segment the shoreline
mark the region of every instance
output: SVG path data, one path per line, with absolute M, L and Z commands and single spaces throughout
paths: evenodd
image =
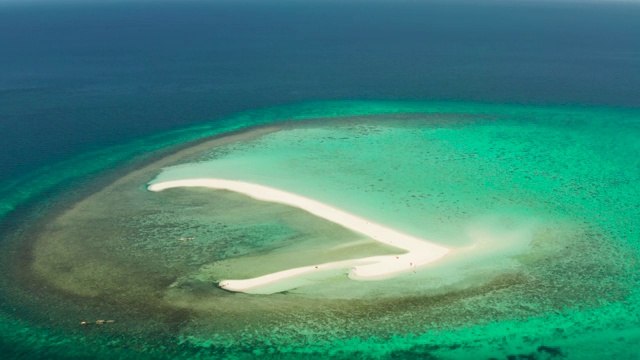
M 225 290 L 257 294 L 269 294 L 294 288 L 304 277 L 330 270 L 348 269 L 348 277 L 353 280 L 381 280 L 405 273 L 439 260 L 450 252 L 450 249 L 426 240 L 401 233 L 395 230 L 346 212 L 315 200 L 281 190 L 257 184 L 239 181 L 211 178 L 196 178 L 155 183 L 148 186 L 148 190 L 156 192 L 179 187 L 202 187 L 239 193 L 249 196 L 257 200 L 277 203 L 292 206 L 366 236 L 381 243 L 405 250 L 406 254 L 369 257 L 326 263 L 290 269 L 244 280 L 221 280 L 218 285 Z M 287 288 L 287 281 L 291 286 Z

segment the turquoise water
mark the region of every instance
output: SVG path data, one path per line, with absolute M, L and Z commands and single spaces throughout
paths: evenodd
M 553 107 L 462 103 L 345 101 L 304 103 L 240 113 L 217 123 L 167 133 L 85 155 L 32 173 L 2 187 L 3 215 L 22 225 L 4 230 L 3 252 L 13 260 L 3 262 L 2 347 L 17 353 L 48 355 L 181 357 L 221 355 L 323 355 L 376 357 L 430 355 L 436 358 L 503 358 L 528 354 L 541 359 L 562 355 L 572 358 L 599 358 L 606 354 L 633 359 L 640 326 L 637 263 L 640 244 L 636 228 L 640 162 L 637 157 L 640 114 L 636 109 L 597 107 Z M 318 259 L 393 252 L 303 213 L 230 194 L 200 190 L 181 190 L 155 194 L 144 189 L 150 181 L 198 175 L 248 180 L 308 196 L 415 235 L 427 237 L 447 246 L 463 248 L 491 239 L 482 252 L 460 256 L 453 261 L 407 277 L 378 282 L 352 282 L 342 278 L 266 297 L 227 293 L 212 286 L 223 275 L 249 276 Z M 236 133 L 236 140 L 197 144 L 202 139 L 259 124 L 262 132 Z M 79 322 L 103 317 L 115 318 L 115 324 L 79 326 Z M 349 251 L 329 251 L 344 243 L 353 245 Z M 179 244 L 176 239 L 190 236 L 196 240 Z M 253 269 L 238 274 L 239 264 Z

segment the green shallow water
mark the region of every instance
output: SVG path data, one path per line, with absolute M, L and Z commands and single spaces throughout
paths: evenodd
M 40 171 L 3 187 L 3 215 L 16 226 L 5 226 L 3 238 L 1 347 L 11 354 L 41 356 L 156 357 L 265 356 L 410 357 L 419 354 L 436 358 L 600 358 L 604 355 L 637 358 L 640 323 L 637 261 L 640 244 L 636 226 L 638 215 L 640 112 L 635 109 L 525 106 L 465 103 L 357 102 L 314 102 L 245 112 L 214 123 L 160 135 L 91 154 Z M 386 225 L 457 249 L 476 248 L 413 274 L 376 282 L 349 281 L 342 273 L 284 293 L 262 296 L 224 292 L 212 285 L 221 279 L 250 277 L 297 266 L 398 251 L 289 207 L 256 201 L 237 194 L 203 189 L 175 189 L 153 194 L 144 188 L 148 182 L 202 176 L 244 180 L 284 189 L 319 200 Z M 113 324 L 80 326 L 79 322 L 104 318 L 116 320 Z M 203 141 L 212 136 L 242 129 L 232 136 Z

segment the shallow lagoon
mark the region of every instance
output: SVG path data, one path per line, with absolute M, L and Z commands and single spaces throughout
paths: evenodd
M 220 354 L 354 354 L 378 356 L 424 353 L 443 358 L 486 358 L 520 354 L 551 357 L 559 352 L 574 358 L 598 357 L 603 354 L 634 355 L 633 343 L 638 340 L 638 236 L 633 224 L 637 218 L 640 169 L 638 154 L 639 113 L 632 110 L 604 108 L 554 108 L 454 103 L 331 102 L 303 104 L 244 113 L 220 123 L 180 132 L 95 154 L 43 172 L 40 178 L 16 185 L 28 200 L 34 185 L 76 176 L 85 179 L 77 195 L 64 194 L 65 183 L 50 191 L 51 203 L 42 197 L 24 210 L 25 226 L 7 229 L 3 284 L 5 329 L 19 350 L 109 355 L 117 352 L 167 357 Z M 457 248 L 482 245 L 415 273 L 382 281 L 358 282 L 339 276 L 279 294 L 260 296 L 227 292 L 213 286 L 220 279 L 250 277 L 290 267 L 340 259 L 398 252 L 298 210 L 253 200 L 238 194 L 202 189 L 176 189 L 154 194 L 145 189 L 148 182 L 184 177 L 207 176 L 246 180 L 295 192 L 399 229 Z M 125 171 L 116 169 L 88 177 L 82 172 L 107 155 L 115 166 L 134 154 L 250 125 L 258 126 L 173 151 L 140 160 Z M 79 321 L 113 318 L 114 324 L 79 326 Z M 14 193 L 3 202 L 8 209 L 20 204 Z M 81 176 L 69 175 L 71 167 Z

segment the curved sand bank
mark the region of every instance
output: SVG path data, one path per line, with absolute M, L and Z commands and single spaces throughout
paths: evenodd
M 314 200 L 274 188 L 240 181 L 208 178 L 198 178 L 156 183 L 147 187 L 151 191 L 161 191 L 169 188 L 184 187 L 203 187 L 231 191 L 247 195 L 258 200 L 280 203 L 301 209 L 382 243 L 406 250 L 407 253 L 400 255 L 378 256 L 341 261 L 290 269 L 254 278 L 242 280 L 224 280 L 219 283 L 220 287 L 232 291 L 267 294 L 286 290 L 297 286 L 299 278 L 329 270 L 351 268 L 348 275 L 353 280 L 371 280 L 384 279 L 436 261 L 446 255 L 451 250 L 440 245 L 402 233 Z M 290 281 L 291 286 L 287 287 L 286 281 Z

